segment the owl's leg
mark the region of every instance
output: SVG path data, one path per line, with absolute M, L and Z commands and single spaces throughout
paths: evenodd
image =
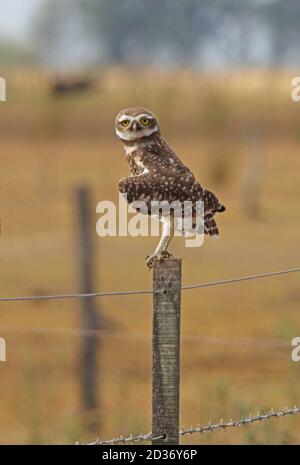
M 168 250 L 169 247 L 172 240 L 174 236 L 174 218 L 171 218 L 171 221 L 169 235 L 167 240 L 162 250 L 161 255 L 165 258 L 172 258 L 173 256 Z
M 150 268 L 152 268 L 154 259 L 156 258 L 158 259 L 169 258 L 173 256 L 167 250 L 170 243 L 174 235 L 174 219 L 162 219 L 163 225 L 163 229 L 162 236 L 159 243 L 157 247 L 152 255 L 146 257 L 146 265 Z

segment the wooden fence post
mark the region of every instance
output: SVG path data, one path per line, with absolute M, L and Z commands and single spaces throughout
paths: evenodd
M 87 187 L 83 186 L 76 189 L 76 203 L 78 222 L 78 241 L 79 263 L 79 292 L 84 293 L 90 293 L 94 291 L 93 257 L 94 255 L 92 235 L 94 228 L 92 220 L 90 191 Z M 97 355 L 99 347 L 99 342 L 97 337 L 87 337 L 87 334 L 83 334 L 81 341 L 80 368 L 80 378 L 82 402 L 84 410 L 87 414 L 87 426 L 89 430 L 93 432 L 98 431 L 99 427 L 99 421 L 96 416 L 98 407 L 97 390 L 98 385 L 97 380 L 98 376 L 97 361 Z M 96 307 L 94 299 L 90 298 L 85 298 L 80 300 L 82 311 L 82 322 L 81 327 L 83 331 L 91 331 L 100 329 L 100 319 Z
M 165 444 L 174 445 L 179 443 L 179 393 L 180 371 L 180 313 L 181 291 L 181 259 L 167 259 L 162 261 L 155 260 L 153 268 L 153 334 L 152 399 L 152 433 L 154 437 L 165 435 L 164 439 L 151 440 L 153 445 Z M 162 294 L 161 290 L 166 290 Z
M 263 137 L 261 125 L 254 124 L 250 124 L 247 130 L 246 145 L 246 151 L 245 151 L 247 158 L 245 168 L 245 173 L 242 197 L 244 210 L 249 217 L 254 218 L 258 218 L 261 213 L 261 193 L 263 186 L 265 175 L 265 150 L 263 146 Z

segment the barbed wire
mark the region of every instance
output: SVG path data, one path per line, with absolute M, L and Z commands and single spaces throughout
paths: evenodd
M 108 445 L 132 443 L 136 442 L 147 441 L 152 441 L 156 440 L 165 439 L 166 435 L 153 436 L 151 432 L 147 434 L 133 435 L 126 437 L 119 436 L 121 437 L 112 438 L 111 440 L 106 440 L 102 441 L 99 439 L 97 439 L 93 442 L 86 444 L 89 445 Z
M 147 290 L 136 290 L 122 291 L 104 292 L 82 293 L 59 294 L 49 295 L 28 296 L 12 297 L 1 297 L 0 302 L 35 301 L 57 300 L 90 298 L 112 296 L 121 296 L 138 295 L 166 293 L 166 289 L 154 291 L 145 289 Z M 246 276 L 235 278 L 221 280 L 182 286 L 181 290 L 191 290 L 193 289 L 210 287 L 220 285 L 230 284 L 276 276 L 299 272 L 300 272 L 300 268 L 289 269 Z
M 46 335 L 83 337 L 133 339 L 139 339 L 151 343 L 151 333 L 142 332 L 112 331 L 97 329 L 58 328 L 42 327 L 20 326 L 19 327 L 4 325 L 0 325 L 0 333 L 7 333 L 41 334 Z M 237 337 L 213 337 L 189 334 L 181 335 L 181 341 L 199 342 L 202 343 L 226 345 L 231 345 L 235 346 L 248 345 L 265 348 L 265 347 L 286 349 L 291 347 L 290 343 L 284 340 L 278 339 L 245 338 Z
M 200 433 L 211 432 L 218 429 L 226 429 L 235 427 L 239 427 L 251 424 L 268 420 L 277 417 L 277 418 L 298 414 L 300 413 L 300 408 L 296 407 L 290 408 L 287 407 L 281 410 L 277 411 L 271 410 L 264 414 L 260 414 L 259 412 L 255 415 L 250 414 L 246 417 L 244 417 L 239 420 L 235 421 L 231 420 L 227 422 L 225 422 L 221 419 L 219 423 L 214 424 L 210 422 L 206 425 L 202 426 L 194 427 L 180 431 L 179 435 L 181 436 L 190 435 L 196 433 Z
M 247 416 L 235 421 L 231 420 L 224 423 L 222 419 L 217 423 L 212 423 L 211 421 L 206 425 L 187 428 L 180 431 L 179 436 L 181 437 L 198 433 L 203 434 L 207 432 L 212 432 L 219 429 L 224 430 L 231 428 L 244 426 L 268 420 L 272 418 L 279 418 L 300 413 L 300 408 L 296 406 L 292 408 L 287 407 L 280 410 L 274 411 L 273 409 L 264 414 L 260 414 L 259 412 L 255 415 L 250 414 Z M 149 434 L 133 435 L 126 437 L 121 436 L 113 438 L 110 440 L 103 440 L 97 439 L 93 442 L 92 442 L 87 445 L 111 445 L 125 443 L 144 441 L 152 441 L 162 439 L 166 439 L 166 435 L 154 436 L 150 432 Z

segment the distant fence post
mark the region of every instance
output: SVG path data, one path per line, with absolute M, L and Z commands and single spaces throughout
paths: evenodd
M 167 259 L 162 261 L 155 260 L 153 268 L 153 348 L 152 363 L 152 433 L 154 438 L 165 434 L 165 439 L 152 440 L 152 445 L 167 444 L 174 445 L 179 443 L 179 394 L 180 372 L 180 315 L 181 293 L 181 259 Z M 161 293 L 162 288 L 165 292 Z
M 247 156 L 245 168 L 245 175 L 242 195 L 243 207 L 247 215 L 252 218 L 258 218 L 261 212 L 261 193 L 264 181 L 265 173 L 265 150 L 263 146 L 263 137 L 261 125 L 254 124 L 250 124 L 247 130 L 246 147 L 246 156 Z
M 78 221 L 78 242 L 79 264 L 79 291 L 82 293 L 90 293 L 94 291 L 93 259 L 94 253 L 93 247 L 92 232 L 94 229 L 91 212 L 91 196 L 90 191 L 87 187 L 83 186 L 76 189 L 75 195 L 76 207 Z M 97 431 L 99 427 L 99 421 L 96 417 L 98 405 L 97 392 L 98 383 L 97 354 L 99 346 L 99 340 L 95 337 L 89 337 L 83 333 L 81 345 L 80 364 L 80 376 L 82 401 L 83 407 L 88 415 L 87 420 L 88 429 L 92 431 Z M 81 327 L 83 331 L 92 331 L 100 328 L 100 321 L 95 304 L 94 299 L 90 298 L 81 298 L 82 318 L 82 323 Z

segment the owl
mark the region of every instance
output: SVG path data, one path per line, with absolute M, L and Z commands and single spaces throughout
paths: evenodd
M 150 111 L 144 108 L 129 108 L 120 111 L 115 120 L 115 128 L 116 134 L 124 146 L 126 159 L 129 164 L 131 175 L 120 180 L 118 186 L 121 194 L 125 194 L 129 203 L 143 201 L 147 207 L 147 213 L 151 216 L 151 202 L 179 202 L 183 205 L 187 200 L 192 206 L 191 216 L 195 218 L 195 207 L 197 201 L 202 201 L 204 206 L 204 233 L 214 237 L 220 235 L 214 218 L 217 213 L 225 211 L 225 207 L 214 194 L 201 186 L 192 173 L 181 161 L 162 136 L 156 116 Z M 162 233 L 158 246 L 152 254 L 146 257 L 146 264 L 150 269 L 153 265 L 154 259 L 162 259 L 172 257 L 168 249 L 176 227 L 174 215 L 162 216 L 160 218 L 163 224 Z

